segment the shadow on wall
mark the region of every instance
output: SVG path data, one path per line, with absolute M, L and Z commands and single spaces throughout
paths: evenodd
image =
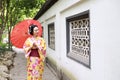
M 58 67 L 57 62 L 49 56 L 46 58 L 46 63 L 49 68 L 50 69 L 51 69 L 54 74 L 60 79 L 58 80 L 77 80 L 74 76 L 73 74 L 72 74 L 66 69 L 61 66 L 62 67 Z

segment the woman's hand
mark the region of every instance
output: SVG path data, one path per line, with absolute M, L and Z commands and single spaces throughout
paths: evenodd
M 33 43 L 33 46 L 36 50 L 38 47 L 39 46 L 35 43 Z

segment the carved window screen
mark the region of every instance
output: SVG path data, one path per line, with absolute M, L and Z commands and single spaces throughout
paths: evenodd
M 90 68 L 90 24 L 89 15 L 89 11 L 84 11 L 86 12 L 83 12 L 79 14 L 69 17 L 66 19 L 67 24 L 66 28 L 67 32 L 66 35 L 67 33 L 67 56 L 76 61 L 77 61 Z
M 54 23 L 52 23 L 48 25 L 48 45 L 51 49 L 55 50 L 55 34 Z

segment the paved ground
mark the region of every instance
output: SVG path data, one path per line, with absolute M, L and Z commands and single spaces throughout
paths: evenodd
M 14 68 L 12 68 L 10 72 L 12 80 L 26 80 L 26 60 L 24 56 L 24 53 L 17 53 L 17 54 L 14 60 Z M 47 66 L 45 66 L 45 70 L 43 76 L 43 80 L 58 80 L 58 79 Z

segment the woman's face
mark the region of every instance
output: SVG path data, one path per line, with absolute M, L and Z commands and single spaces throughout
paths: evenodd
M 39 32 L 38 26 L 37 28 L 36 26 L 33 30 L 33 34 L 34 36 L 38 36 Z

